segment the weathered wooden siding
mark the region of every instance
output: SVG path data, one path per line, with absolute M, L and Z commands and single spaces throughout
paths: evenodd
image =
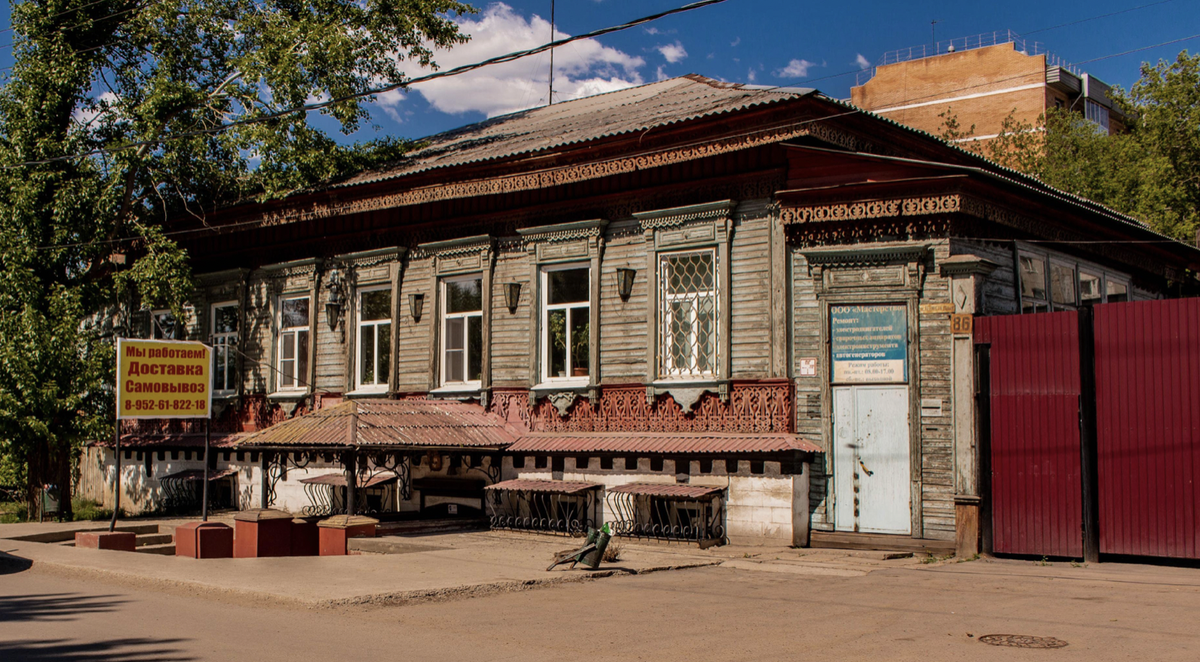
M 770 225 L 771 221 L 769 200 L 755 200 L 740 204 L 734 216 L 735 222 L 731 248 L 731 325 L 730 342 L 732 378 L 739 379 L 764 378 L 770 377 L 771 350 L 770 346 L 771 330 Z
M 501 242 L 495 266 L 491 302 L 491 363 L 493 386 L 528 386 L 532 384 L 529 368 L 531 305 L 537 301 L 536 283 L 531 283 L 531 269 L 529 255 L 519 241 Z M 519 283 L 521 287 L 519 301 L 515 313 L 510 313 L 506 303 L 505 292 L 508 283 Z
M 1020 312 L 1020 305 L 1014 275 L 1014 255 L 1011 243 L 1001 243 L 981 242 L 956 238 L 951 240 L 951 253 L 956 254 L 969 254 L 983 258 L 997 265 L 996 270 L 984 278 L 981 290 L 981 305 L 977 307 L 981 315 L 995 315 L 1016 314 Z
M 910 422 L 919 439 L 920 457 L 912 459 L 913 464 L 920 467 L 921 493 L 913 494 L 914 506 L 918 498 L 921 509 L 920 534 L 927 538 L 950 539 L 954 534 L 951 338 L 947 306 L 951 303 L 948 279 L 940 276 L 937 266 L 951 254 L 949 240 L 930 242 L 933 254 L 919 294 L 915 339 L 908 351 L 918 353 L 918 369 L 911 393 L 913 400 L 938 400 L 943 408 L 940 416 L 918 416 Z M 814 459 L 810 481 L 810 506 L 813 530 L 832 530 L 834 525 L 827 509 L 833 468 L 827 461 L 832 455 L 828 433 L 832 412 L 831 404 L 824 401 L 830 373 L 828 348 L 823 341 L 823 309 L 801 247 L 791 250 L 793 377 L 796 388 L 796 432 L 823 448 L 826 456 Z M 803 375 L 801 365 L 807 361 L 815 361 L 815 375 Z
M 406 261 L 402 275 L 399 295 L 401 315 L 398 324 L 398 339 L 397 356 L 398 360 L 397 381 L 397 390 L 401 392 L 415 392 L 426 391 L 432 388 L 430 377 L 430 358 L 434 350 L 433 335 L 436 315 L 432 277 L 433 259 L 426 257 L 414 257 Z M 414 322 L 409 309 L 409 294 L 424 294 L 424 304 L 420 322 Z
M 649 276 L 646 272 L 646 246 L 643 235 L 636 222 L 622 222 L 609 225 L 601 270 L 600 310 L 601 338 L 600 357 L 602 382 L 608 384 L 642 382 L 651 379 L 647 374 L 647 309 Z M 632 292 L 628 301 L 622 301 L 617 292 L 616 269 L 625 267 L 636 269 Z

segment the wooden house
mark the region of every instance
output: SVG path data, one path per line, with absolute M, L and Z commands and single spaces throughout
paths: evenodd
M 308 514 L 329 513 L 344 503 L 347 464 L 371 492 L 371 509 L 406 517 L 484 514 L 495 526 L 573 531 L 586 524 L 610 521 L 625 535 L 717 542 L 851 543 L 943 549 L 976 544 L 981 501 L 970 316 L 1072 308 L 1096 302 L 1194 293 L 1200 251 L 1156 234 L 1134 220 L 1000 167 L 930 136 L 809 90 L 728 84 L 692 75 L 508 115 L 437 136 L 396 165 L 265 204 L 243 204 L 174 228 L 200 277 L 189 319 L 151 325 L 152 332 L 203 340 L 215 346 L 218 443 L 213 463 L 241 508 L 270 505 Z M 196 468 L 199 425 L 151 421 L 125 428 L 125 497 L 148 507 L 160 493 L 158 477 Z M 85 487 L 100 497 L 111 471 L 112 450 L 98 444 L 84 458 Z

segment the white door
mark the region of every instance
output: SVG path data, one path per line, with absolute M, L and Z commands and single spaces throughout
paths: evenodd
M 850 386 L 833 388 L 834 410 L 834 466 L 835 522 L 837 530 L 874 533 L 907 534 L 911 532 L 910 448 L 908 385 L 900 386 Z

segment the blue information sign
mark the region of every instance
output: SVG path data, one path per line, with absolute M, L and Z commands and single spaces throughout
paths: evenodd
M 907 370 L 907 306 L 894 305 L 830 305 L 830 329 L 833 376 L 834 383 L 906 383 L 908 379 Z

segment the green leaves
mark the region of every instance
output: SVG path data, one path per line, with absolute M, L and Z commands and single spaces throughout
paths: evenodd
M 215 209 L 245 200 L 275 198 L 399 158 L 408 145 L 391 139 L 344 147 L 310 125 L 307 113 L 277 113 L 315 100 L 361 95 L 383 82 L 401 82 L 410 63 L 432 66 L 435 51 L 466 41 L 450 18 L 473 8 L 452 0 L 48 0 L 13 5 L 14 65 L 0 90 L 0 264 L 0 466 L 17 466 L 30 482 L 59 482 L 79 442 L 111 433 L 113 307 L 121 301 L 124 322 L 138 308 L 172 308 L 180 320 L 193 287 L 186 255 L 172 239 L 172 228 L 184 222 L 194 226 Z M 348 135 L 360 126 L 369 97 L 359 96 L 320 110 Z M 118 271 L 112 255 L 127 255 L 127 264 Z
M 1126 132 L 1109 135 L 1080 114 L 1051 108 L 1037 127 L 1013 121 L 1011 115 L 1000 136 L 987 147 L 989 157 L 1004 165 L 1037 176 L 1050 185 L 1086 197 L 1142 220 L 1155 230 L 1188 243 L 1194 243 L 1200 222 L 1200 55 L 1190 56 L 1183 51 L 1174 62 L 1143 65 L 1141 77 L 1127 95 L 1116 89 L 1115 101 L 1129 119 Z

